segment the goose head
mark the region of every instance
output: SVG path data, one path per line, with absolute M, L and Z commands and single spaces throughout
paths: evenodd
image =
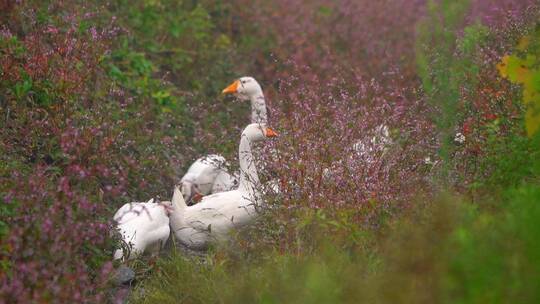
M 268 138 L 277 137 L 278 135 L 275 131 L 263 124 L 257 123 L 252 123 L 245 127 L 245 128 L 242 133 L 242 137 L 247 137 L 250 141 L 251 142 L 256 142 L 264 140 Z
M 191 205 L 198 203 L 202 198 L 203 196 L 200 192 L 196 184 L 192 183 L 192 182 L 187 180 L 183 180 L 182 182 L 181 180 L 181 193 L 183 193 L 184 200 L 186 201 L 188 206 Z
M 259 96 L 262 96 L 262 89 L 258 82 L 252 77 L 246 76 L 247 77 L 242 77 L 236 80 L 222 91 L 223 94 L 232 94 L 238 98 L 242 100 L 250 100 Z

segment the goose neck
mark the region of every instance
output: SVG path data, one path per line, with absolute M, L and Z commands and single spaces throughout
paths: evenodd
M 267 112 L 265 98 L 262 92 L 257 92 L 257 93 L 250 96 L 251 105 L 252 111 L 252 118 L 251 116 L 252 123 L 260 123 L 267 124 Z
M 260 184 L 250 144 L 250 141 L 248 137 L 244 135 L 242 135 L 239 148 L 240 177 L 239 189 L 250 194 L 254 198 L 257 189 Z

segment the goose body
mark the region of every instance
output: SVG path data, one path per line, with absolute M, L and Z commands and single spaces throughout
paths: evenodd
M 341 159 L 333 162 L 330 167 L 323 169 L 322 174 L 323 179 L 326 183 L 335 180 L 336 168 L 346 166 L 348 162 L 352 161 L 352 162 L 360 160 L 364 163 L 367 164 L 373 163 L 383 156 L 393 143 L 387 124 L 381 124 L 369 131 L 363 139 L 356 142 L 352 147 L 352 153 L 348 155 L 345 159 Z
M 374 128 L 371 135 L 371 138 L 366 138 L 357 142 L 353 145 L 353 149 L 356 154 L 360 156 L 369 156 L 377 152 L 384 152 L 388 146 L 392 144 L 392 137 L 391 139 L 388 125 L 382 124 Z
M 128 203 L 122 206 L 115 214 L 113 218 L 117 225 L 117 228 L 121 235 L 123 240 L 129 247 L 129 254 L 128 259 L 132 259 L 145 252 L 155 254 L 163 247 L 170 234 L 169 217 L 165 205 L 156 203 L 152 199 L 145 203 Z M 121 259 L 124 255 L 122 249 L 117 249 L 114 254 L 114 259 Z
M 184 245 L 191 249 L 200 250 L 206 249 L 209 243 L 224 240 L 226 239 L 230 230 L 234 228 L 238 228 L 249 224 L 256 216 L 256 210 L 254 202 L 246 198 L 242 192 L 238 190 L 234 190 L 214 194 L 204 197 L 198 204 L 191 206 L 185 208 L 181 220 L 181 224 L 177 226 L 173 225 L 173 232 L 177 240 Z M 178 188 L 175 188 L 175 195 L 179 195 L 183 197 Z
M 220 171 L 217 175 L 212 186 L 211 193 L 217 193 L 231 190 L 237 187 L 239 178 L 238 176 L 238 172 L 237 172 L 233 175 L 226 170 L 220 170 Z
M 197 196 L 203 196 L 214 193 L 231 190 L 238 184 L 238 178 L 228 172 L 227 167 L 228 164 L 223 156 L 216 154 L 211 154 L 197 159 L 190 167 L 185 175 L 181 178 L 182 190 L 185 200 L 189 202 Z
M 176 239 L 182 244 L 192 249 L 205 249 L 210 242 L 226 239 L 230 230 L 251 223 L 257 215 L 257 208 L 261 202 L 261 198 L 258 189 L 260 185 L 250 146 L 251 142 L 259 141 L 267 137 L 277 136 L 274 131 L 259 124 L 250 124 L 243 130 L 239 148 L 239 154 L 241 175 L 238 188 L 234 190 L 218 193 L 204 197 L 198 204 L 188 207 L 178 186 L 175 187 L 172 202 L 171 226 Z

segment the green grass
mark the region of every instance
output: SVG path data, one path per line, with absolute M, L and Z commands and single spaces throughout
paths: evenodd
M 329 234 L 323 234 L 317 228 L 310 231 L 319 235 L 309 253 L 296 254 L 292 252 L 282 253 L 262 247 L 255 258 L 245 258 L 248 250 L 237 245 L 217 248 L 204 260 L 187 257 L 177 252 L 158 262 L 157 271 L 139 286 L 145 293 L 135 292 L 132 303 L 370 303 L 534 303 L 540 301 L 540 225 L 540 187 L 528 184 L 507 190 L 493 210 L 493 202 L 489 202 L 489 209 L 454 196 L 442 197 L 428 207 L 421 208 L 388 223 L 376 236 L 375 242 L 368 238 L 347 250 Z

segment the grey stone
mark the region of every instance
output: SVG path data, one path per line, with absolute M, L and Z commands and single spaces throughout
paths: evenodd
M 135 278 L 135 272 L 130 268 L 124 265 L 121 265 L 116 271 L 116 273 L 114 277 L 114 280 L 117 285 L 130 285 L 131 283 Z

